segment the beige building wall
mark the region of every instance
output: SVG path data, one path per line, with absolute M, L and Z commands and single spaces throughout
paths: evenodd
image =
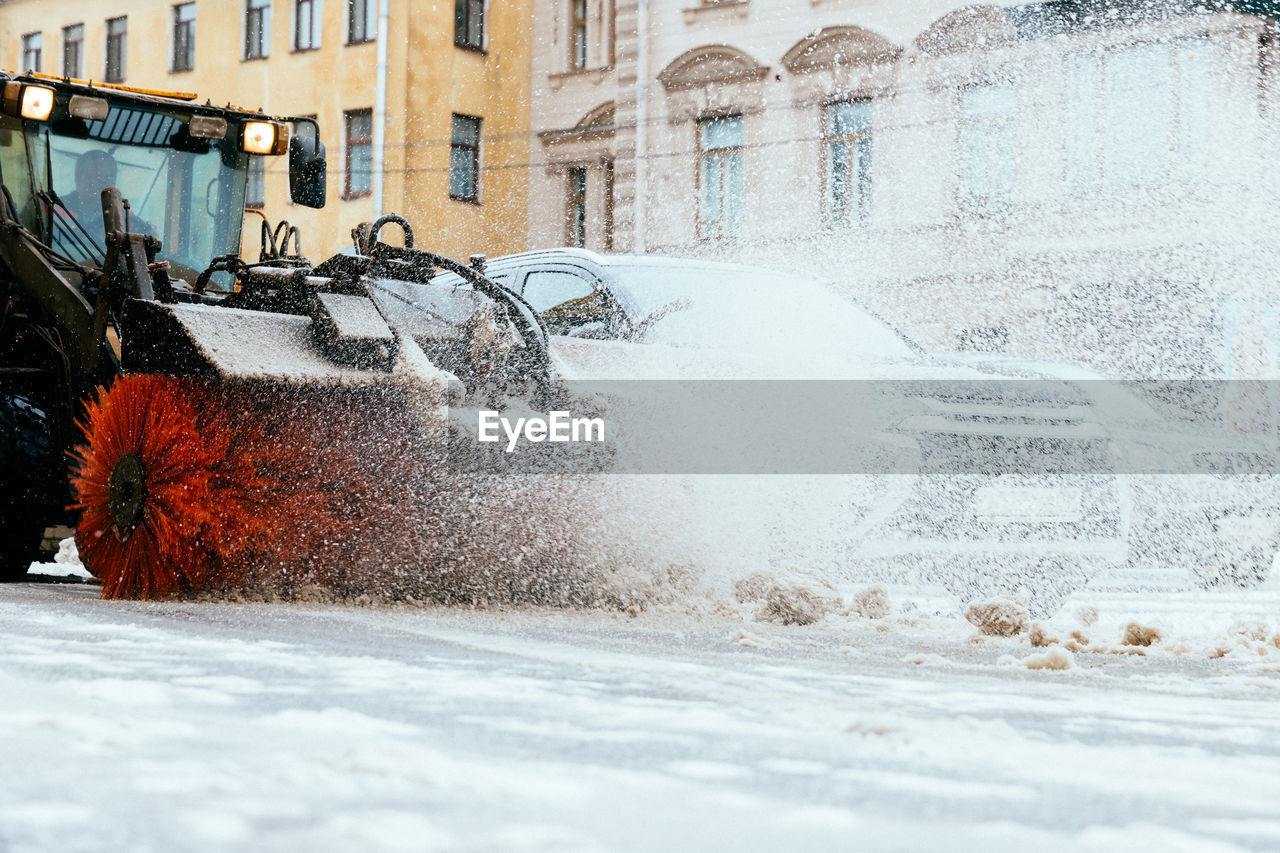
M 23 33 L 43 32 L 43 72 L 61 73 L 63 27 L 84 24 L 83 68 L 86 78 L 102 80 L 106 58 L 106 20 L 124 14 L 128 20 L 127 85 L 198 93 L 200 99 L 261 109 L 276 115 L 316 115 L 327 150 L 329 171 L 326 207 L 315 211 L 288 202 L 286 157 L 267 160 L 265 214 L 273 222 L 283 218 L 301 226 L 304 251 L 316 261 L 349 244 L 351 228 L 378 215 L 373 194 L 345 197 L 345 112 L 375 108 L 377 41 L 347 45 L 347 4 L 341 0 L 317 0 L 322 23 L 319 49 L 294 50 L 295 1 L 272 0 L 269 56 L 264 59 L 243 59 L 245 0 L 196 0 L 196 58 L 192 71 L 172 72 L 173 3 L 150 0 L 10 0 L 0 4 L 0 66 L 20 71 Z M 529 0 L 496 4 L 487 12 L 484 52 L 455 46 L 453 4 L 389 0 L 383 212 L 401 212 L 416 225 L 419 244 L 458 258 L 473 253 L 499 254 L 522 247 L 526 224 L 524 171 L 507 166 L 527 159 Z M 447 192 L 452 113 L 482 117 L 480 204 L 451 200 Z M 245 256 L 257 256 L 261 218 L 247 216 L 243 248 Z
M 534 24 L 533 127 L 529 242 L 532 248 L 566 244 L 567 168 L 613 163 L 613 202 L 598 180 L 588 188 L 588 209 L 613 211 L 590 221 L 586 246 L 772 263 L 842 284 L 931 349 L 975 348 L 1085 361 L 1107 372 L 1174 377 L 1249 362 L 1280 374 L 1280 330 L 1274 240 L 1277 218 L 1275 43 L 1267 21 L 1241 13 L 1158 15 L 1055 30 L 997 5 L 836 0 L 746 0 L 730 3 L 618 0 L 612 25 L 595 31 L 617 62 L 572 69 L 566 41 L 571 0 L 539 0 Z M 824 118 L 827 105 L 854 100 L 871 103 L 871 200 L 867 219 L 855 224 L 833 224 L 824 209 L 828 176 Z M 736 238 L 699 238 L 699 121 L 721 115 L 742 116 L 742 224 Z M 1008 149 L 988 167 L 1009 185 L 999 199 L 971 199 L 967 147 L 983 136 Z M 1123 147 L 1159 135 L 1158 178 L 1129 180 Z M 993 88 L 1006 90 L 1011 110 L 1004 116 L 973 116 L 975 97 Z M 1125 91 L 1135 77 L 1161 80 L 1148 102 Z

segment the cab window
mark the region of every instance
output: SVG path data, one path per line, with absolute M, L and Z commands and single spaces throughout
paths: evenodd
M 576 273 L 557 270 L 541 270 L 530 272 L 525 278 L 523 296 L 533 309 L 540 314 L 550 335 L 579 335 L 591 337 L 606 337 L 614 324 L 610 300 L 590 280 Z
M 559 271 L 534 271 L 526 277 L 523 293 L 525 300 L 540 314 L 564 303 L 588 297 L 595 293 L 595 287 L 585 279 L 574 273 Z

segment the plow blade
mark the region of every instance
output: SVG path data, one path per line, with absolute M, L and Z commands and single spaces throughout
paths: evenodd
M 123 367 L 130 373 L 161 373 L 224 380 L 251 380 L 284 386 L 356 389 L 395 389 L 444 397 L 455 392 L 456 379 L 433 364 L 409 336 L 394 336 L 368 299 L 324 294 L 312 305 L 312 316 L 219 307 L 130 300 L 126 304 L 121 323 Z

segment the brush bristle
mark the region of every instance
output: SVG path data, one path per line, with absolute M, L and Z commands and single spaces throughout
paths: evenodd
M 426 480 L 417 446 L 410 440 L 398 444 L 386 436 L 409 437 L 416 433 L 396 401 L 344 393 L 302 392 L 140 374 L 122 378 L 90 404 L 80 425 L 88 444 L 73 452 L 75 508 L 82 512 L 75 539 L 88 569 L 101 580 L 103 598 L 154 598 L 203 589 L 304 580 L 331 586 L 347 585 L 366 565 L 378 538 L 407 523 L 413 501 L 405 494 Z M 137 454 L 143 466 L 146 498 L 140 523 L 131 531 L 117 531 L 108 507 L 108 486 L 113 469 L 124 454 Z
M 75 461 L 72 484 L 76 499 L 73 507 L 82 513 L 75 538 L 82 558 L 101 580 L 103 598 L 154 598 L 205 584 L 211 564 L 200 555 L 200 529 L 219 513 L 212 474 L 221 449 L 202 437 L 195 424 L 193 402 L 208 390 L 200 383 L 145 375 L 123 378 L 87 406 L 81 425 L 89 444 L 72 452 Z M 145 471 L 146 505 L 139 525 L 131 531 L 117 531 L 108 508 L 108 485 L 114 467 L 125 454 L 137 454 Z

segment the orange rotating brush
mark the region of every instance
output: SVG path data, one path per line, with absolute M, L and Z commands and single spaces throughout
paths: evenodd
M 161 596 L 205 585 L 215 560 L 205 553 L 203 529 L 217 521 L 219 503 L 213 472 L 226 450 L 202 436 L 195 426 L 195 399 L 210 392 L 202 382 L 147 375 L 122 378 L 87 407 L 85 420 L 79 424 L 90 442 L 74 451 L 75 468 L 72 479 L 76 508 L 83 512 L 75 535 L 82 558 L 101 581 L 103 598 L 145 598 Z
M 297 391 L 147 375 L 124 376 L 90 405 L 81 426 L 88 443 L 74 451 L 74 507 L 82 512 L 75 539 L 87 568 L 101 580 L 103 598 L 155 598 L 186 591 L 299 578 L 335 586 L 351 581 L 375 537 L 408 520 L 414 503 L 405 496 L 425 475 L 414 460 L 424 458 L 412 441 L 388 451 L 386 435 L 414 435 L 412 425 L 386 400 L 335 393 Z

